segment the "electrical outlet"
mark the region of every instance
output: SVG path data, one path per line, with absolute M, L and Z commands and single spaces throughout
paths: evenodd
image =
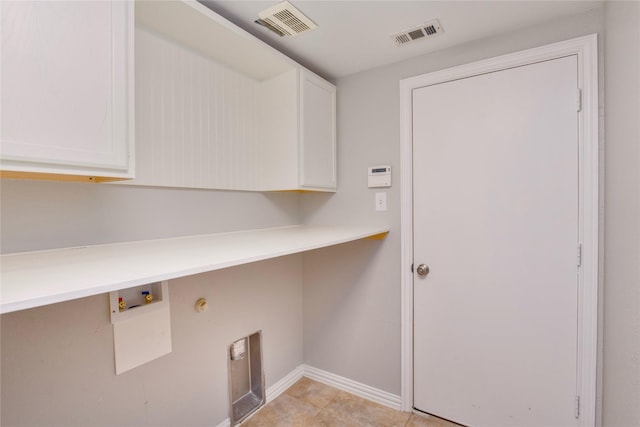
M 385 192 L 376 192 L 375 195 L 375 210 L 378 211 L 386 211 L 387 209 L 387 193 Z

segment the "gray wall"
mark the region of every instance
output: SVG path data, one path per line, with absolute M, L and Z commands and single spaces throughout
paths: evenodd
M 608 2 L 606 6 L 605 63 L 605 235 L 604 264 L 605 268 L 604 289 L 604 350 L 603 391 L 604 401 L 603 417 L 605 426 L 640 426 L 640 2 Z
M 130 241 L 296 224 L 299 223 L 299 199 L 296 194 L 282 193 L 261 193 L 137 187 L 113 184 L 102 184 L 1 180 L 0 184 L 1 246 L 3 253 L 8 253 L 62 247 Z
M 377 223 L 391 225 L 391 234 L 373 255 L 376 260 L 357 273 L 353 265 L 365 265 L 358 251 L 316 251 L 304 255 L 304 357 L 305 363 L 396 394 L 400 394 L 400 221 L 399 80 L 432 71 L 588 34 L 598 33 L 600 52 L 600 109 L 607 114 L 606 169 L 606 234 L 604 298 L 604 316 L 600 320 L 600 356 L 604 337 L 604 358 L 600 358 L 599 375 L 604 375 L 604 387 L 599 383 L 599 394 L 604 390 L 604 410 L 597 408 L 607 426 L 640 425 L 640 371 L 639 297 L 640 221 L 638 206 L 640 197 L 638 124 L 640 117 L 638 109 L 638 36 L 638 3 L 606 2 L 606 12 L 599 7 L 584 14 L 501 36 L 482 40 L 347 77 L 338 81 L 338 122 L 340 191 L 333 198 L 305 200 L 302 207 L 304 221 L 311 223 Z M 379 164 L 391 164 L 394 184 L 388 191 L 388 212 L 374 212 L 374 193 L 381 190 L 368 189 L 366 183 L 366 167 Z M 321 266 L 339 264 L 345 275 Z M 608 90 L 605 104 L 604 88 Z
M 97 426 L 216 426 L 228 416 L 227 347 L 232 341 L 262 329 L 264 368 L 267 387 L 281 379 L 302 363 L 302 297 L 300 255 L 294 255 L 170 281 L 169 289 L 171 313 L 172 353 L 117 376 L 114 372 L 113 335 L 109 318 L 108 295 L 100 295 L 2 315 L 2 413 L 1 426 Z M 201 297 L 207 298 L 210 305 L 205 313 L 196 313 L 194 303 Z
M 48 426 L 136 426 L 215 425 L 228 417 L 227 347 L 233 340 L 263 329 L 266 384 L 271 386 L 302 363 L 302 314 L 301 255 L 295 255 L 170 281 L 173 352 L 117 377 L 114 372 L 113 338 L 107 294 L 1 315 L 1 425 Z M 1 180 L 2 252 L 11 252 L 277 226 L 299 223 L 299 195 L 132 187 L 113 185 Z M 193 307 L 199 297 L 207 297 L 211 308 L 199 315 Z

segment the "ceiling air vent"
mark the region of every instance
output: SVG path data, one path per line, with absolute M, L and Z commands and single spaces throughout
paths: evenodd
M 285 1 L 258 13 L 259 19 L 255 22 L 268 28 L 281 36 L 296 36 L 300 34 L 317 28 L 317 25 L 301 12 L 287 1 Z
M 444 32 L 438 20 L 434 20 L 391 35 L 397 45 L 403 45 L 417 40 L 429 38 L 435 36 Z

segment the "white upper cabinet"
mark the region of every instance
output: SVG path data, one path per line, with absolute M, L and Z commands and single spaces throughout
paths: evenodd
M 336 186 L 336 87 L 305 69 L 297 68 L 262 83 L 261 91 L 261 128 L 256 149 L 260 152 L 258 170 L 263 179 L 261 183 L 263 190 L 288 190 L 335 191 Z
M 336 191 L 335 104 L 335 87 L 302 67 L 292 60 L 197 2 L 189 1 L 143 1 L 136 3 L 136 132 L 137 157 L 136 179 L 125 183 L 139 185 L 261 191 L 301 190 L 322 191 Z
M 53 177 L 95 181 L 128 178 L 133 176 L 134 130 L 133 81 L 133 2 L 120 1 L 4 1 L 0 2 L 1 28 L 1 102 L 0 167 L 3 177 Z
M 299 182 L 301 189 L 332 190 L 337 189 L 336 170 L 336 87 L 308 71 L 302 70 L 300 86 L 300 127 Z

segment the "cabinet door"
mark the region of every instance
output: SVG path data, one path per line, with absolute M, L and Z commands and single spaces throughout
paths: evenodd
M 133 3 L 116 1 L 4 1 L 0 2 L 2 48 L 1 61 L 2 112 L 1 149 L 2 171 L 125 177 L 130 176 L 130 171 L 133 137 L 132 59 L 133 47 Z
M 305 189 L 335 190 L 337 186 L 336 171 L 336 87 L 304 69 L 301 75 L 300 155 L 299 181 L 301 187 Z

